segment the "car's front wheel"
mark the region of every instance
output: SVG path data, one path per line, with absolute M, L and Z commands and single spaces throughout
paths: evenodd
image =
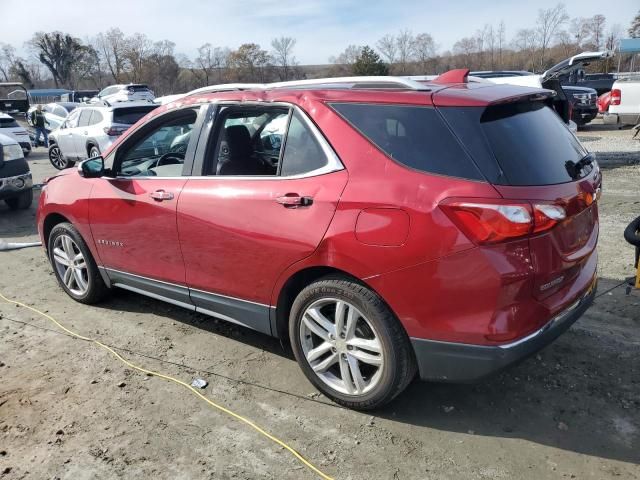
M 74 162 L 66 159 L 63 155 L 58 145 L 54 144 L 49 147 L 49 158 L 50 162 L 56 169 L 61 170 L 68 168 L 74 165 Z
M 72 224 L 64 222 L 55 226 L 51 232 L 48 241 L 48 254 L 56 277 L 60 285 L 70 297 L 79 302 L 87 304 L 97 303 L 108 294 L 108 288 L 102 278 L 90 251 L 76 228 Z
M 403 391 L 413 378 L 416 372 L 415 361 L 407 334 L 393 314 L 377 294 L 361 284 L 346 279 L 326 278 L 313 283 L 302 290 L 294 302 L 290 314 L 290 338 L 295 356 L 307 378 L 324 394 L 336 402 L 349 408 L 367 410 L 381 407 Z
M 92 158 L 100 156 L 100 151 L 98 147 L 94 145 L 92 145 L 89 151 L 89 158 Z

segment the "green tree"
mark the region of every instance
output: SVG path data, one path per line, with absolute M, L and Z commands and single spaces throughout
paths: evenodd
M 382 61 L 380 57 L 373 49 L 368 46 L 364 46 L 361 50 L 352 68 L 354 75 L 361 76 L 386 76 L 389 72 L 388 66 Z
M 628 34 L 633 38 L 640 38 L 640 10 L 638 13 L 632 21 L 630 28 L 628 30 Z

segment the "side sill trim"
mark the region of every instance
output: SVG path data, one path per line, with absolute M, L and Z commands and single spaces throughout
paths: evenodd
M 196 311 L 196 307 L 191 304 L 187 304 L 173 299 L 138 288 L 122 283 L 117 282 L 111 285 L 124 289 L 156 299 L 182 307 L 192 311 Z

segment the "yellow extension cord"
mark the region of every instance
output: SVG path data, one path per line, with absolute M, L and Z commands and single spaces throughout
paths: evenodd
M 281 440 L 267 432 L 250 420 L 210 400 L 189 384 L 170 376 L 166 375 L 140 367 L 128 361 L 110 347 L 97 340 L 83 336 L 67 328 L 61 324 L 51 316 L 33 307 L 17 301 L 11 300 L 0 293 L 0 297 L 5 301 L 28 309 L 48 319 L 61 329 L 70 335 L 85 341 L 91 342 L 108 351 L 119 360 L 132 369 L 176 383 L 184 387 L 213 407 L 242 422 L 248 425 L 261 434 L 287 450 L 299 461 L 318 475 L 325 480 L 333 480 L 333 478 L 323 472 L 308 461 L 299 453 L 293 448 Z

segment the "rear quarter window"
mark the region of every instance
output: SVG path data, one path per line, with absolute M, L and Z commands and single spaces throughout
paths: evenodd
M 434 108 L 417 106 L 343 103 L 332 103 L 330 106 L 351 125 L 392 159 L 408 167 L 423 172 L 474 180 L 484 180 L 483 175 Z

